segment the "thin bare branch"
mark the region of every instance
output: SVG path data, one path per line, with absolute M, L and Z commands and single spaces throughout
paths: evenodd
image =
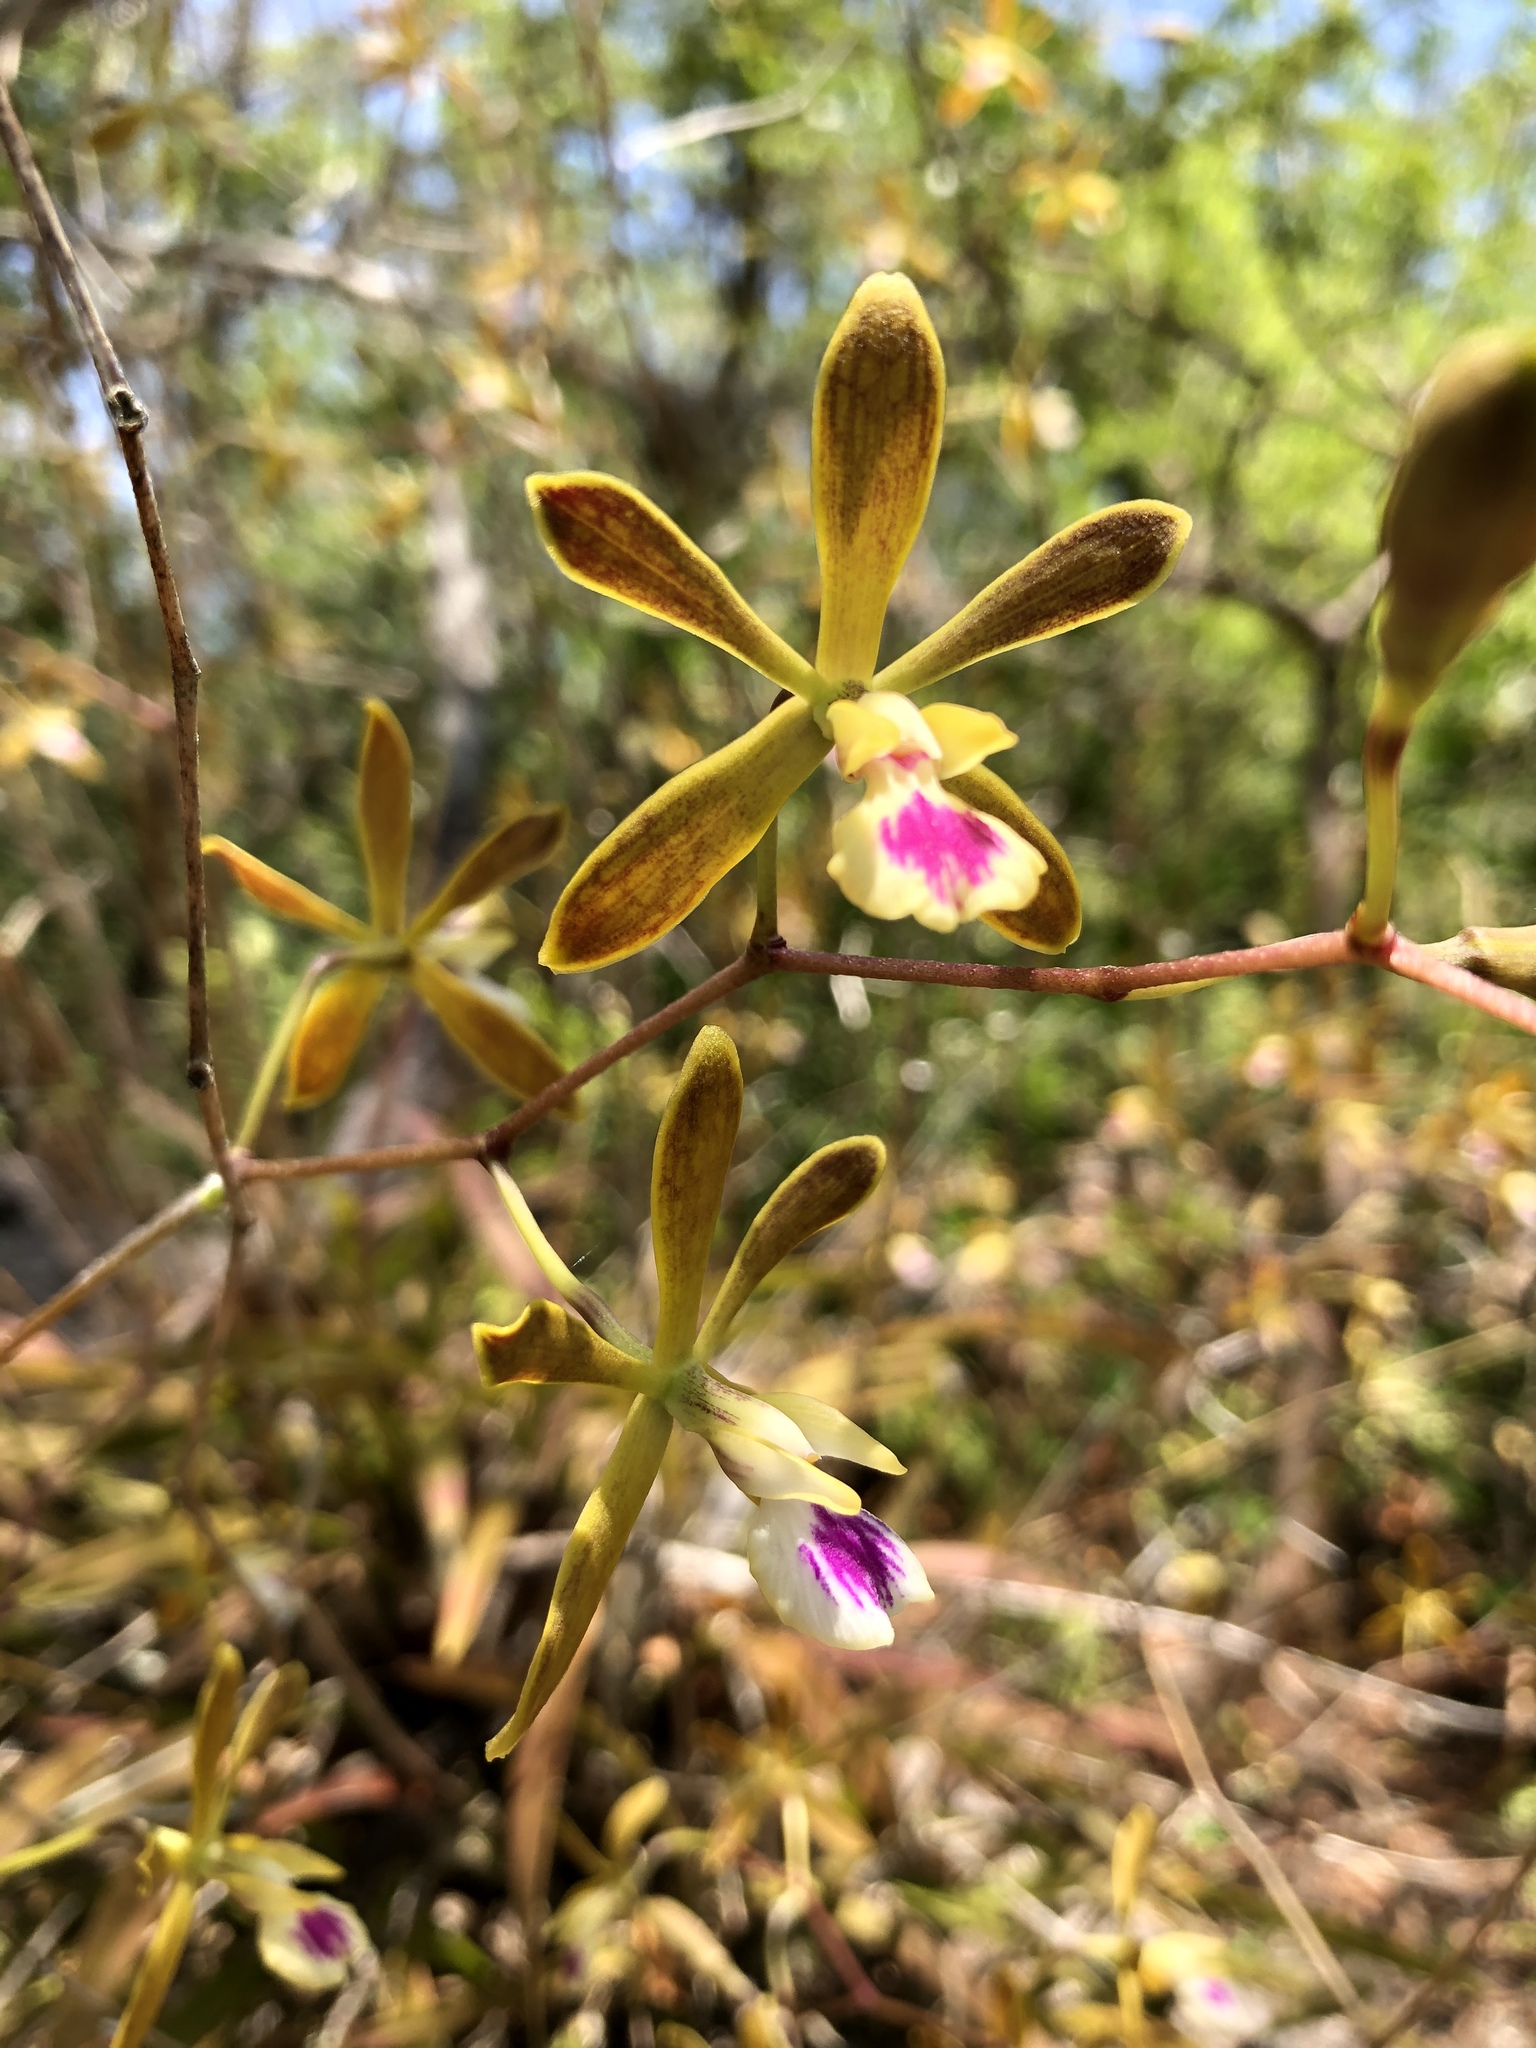
M 196 1091 L 213 1159 L 226 1185 L 235 1228 L 245 1229 L 250 1219 L 231 1160 L 231 1150 L 211 1055 L 206 963 L 206 893 L 201 842 L 197 715 L 199 667 L 192 651 L 143 442 L 149 415 L 128 381 L 118 354 L 101 320 L 6 87 L 0 79 L 0 139 L 37 232 L 39 247 L 68 299 L 96 373 L 130 481 L 168 645 L 176 729 L 186 899 L 188 962 L 188 1084 Z
M 217 1210 L 226 1196 L 219 1175 L 210 1174 L 85 1267 L 61 1290 L 23 1319 L 0 1340 L 0 1365 L 14 1357 L 29 1339 L 56 1323 L 156 1245 L 174 1235 L 200 1215 Z

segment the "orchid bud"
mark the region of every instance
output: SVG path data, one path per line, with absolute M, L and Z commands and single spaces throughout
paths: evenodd
M 1444 671 L 1491 614 L 1509 586 L 1536 564 L 1536 330 L 1488 331 L 1466 338 L 1443 360 L 1420 399 L 1383 516 L 1382 544 L 1390 566 L 1376 629 L 1383 667 L 1405 699 L 1408 717 L 1428 695 Z
M 1536 925 L 1510 928 L 1466 927 L 1456 936 L 1426 949 L 1445 961 L 1503 987 L 1536 996 Z

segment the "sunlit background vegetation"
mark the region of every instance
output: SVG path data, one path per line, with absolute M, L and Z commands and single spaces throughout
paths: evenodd
M 1381 2010 L 1423 1977 L 1511 1874 L 1533 1798 L 1536 1121 L 1524 1042 L 1425 991 L 1343 972 L 1132 1005 L 776 978 L 719 1010 L 750 1084 L 728 1208 L 738 1225 L 791 1166 L 834 1135 L 880 1132 L 894 1159 L 878 1199 L 781 1276 L 732 1361 L 844 1402 L 909 1462 L 869 1498 L 928 1557 L 940 1603 L 907 1616 L 886 1663 L 821 1654 L 770 1628 L 733 1565 L 740 1517 L 691 1450 L 679 1453 L 610 1599 L 584 1705 L 521 1776 L 480 1761 L 537 1636 L 559 1540 L 613 1437 L 607 1396 L 482 1393 L 466 1329 L 514 1313 L 534 1280 L 478 1168 L 266 1191 L 233 1334 L 205 1375 L 224 1241 L 213 1224 L 180 1238 L 0 1374 L 0 1856 L 78 1810 L 112 1821 L 99 1843 L 0 1892 L 0 2034 L 40 2042 L 101 2040 L 155 1906 L 132 1886 L 133 1827 L 185 1804 L 185 1723 L 213 1640 L 305 1658 L 326 1684 L 241 1794 L 338 1858 L 383 1959 L 377 1982 L 331 2019 L 263 1976 L 247 1929 L 208 1901 L 158 2039 L 211 2045 L 567 2041 L 919 2044 L 1121 2039 L 1112 1975 L 1060 1935 L 1107 1929 L 1114 1821 L 1138 1797 L 1169 1814 L 1140 1911 L 1229 1939 L 1249 2031 L 1166 2038 L 1341 2048 L 1326 2001 L 1233 1845 L 1194 1799 L 1138 1655 L 1088 1602 L 1051 1617 L 986 1595 L 987 1576 L 1197 1610 L 1460 1703 L 1448 1724 L 1285 1663 L 1191 1657 L 1185 1680 L 1212 1756 Z M 818 587 L 806 472 L 815 365 L 851 289 L 869 269 L 905 269 L 926 297 L 952 379 L 939 481 L 886 628 L 889 659 L 1067 520 L 1129 495 L 1173 499 L 1196 521 L 1174 580 L 1135 612 L 977 670 L 973 696 L 1021 736 L 1000 768 L 1063 840 L 1084 886 L 1083 962 L 1168 957 L 1336 924 L 1359 888 L 1361 729 L 1379 505 L 1415 388 L 1468 328 L 1528 318 L 1536 255 L 1536 22 L 1522 5 L 947 8 L 888 0 L 400 0 L 359 10 L 110 0 L 35 17 L 14 97 L 139 391 L 203 681 L 206 824 L 359 910 L 351 811 L 363 699 L 387 699 L 414 740 L 423 881 L 520 798 L 569 805 L 568 853 L 509 894 L 502 979 L 570 1062 L 731 959 L 752 923 L 744 872 L 648 955 L 555 983 L 533 960 L 560 882 L 638 798 L 765 711 L 770 687 L 723 655 L 564 583 L 538 547 L 522 488 L 531 470 L 600 467 L 642 484 L 798 648 L 812 648 Z M 200 1123 L 183 1097 L 184 913 L 162 638 L 131 503 L 75 335 L 9 185 L 0 204 L 0 1315 L 22 1313 L 207 1168 Z M 1536 917 L 1536 609 L 1520 592 L 1428 708 L 1407 759 L 1401 922 L 1417 938 Z M 647 1175 L 681 1032 L 590 1086 L 582 1119 L 536 1130 L 511 1162 L 561 1253 L 633 1320 L 648 1313 Z M 339 1149 L 477 1127 L 507 1107 L 413 1010 L 393 1009 L 338 1104 L 266 1126 L 267 1150 Z M 303 938 L 214 881 L 211 979 L 219 1076 L 237 1102 L 308 958 Z M 796 944 L 1002 960 L 1003 939 L 861 923 L 824 874 L 841 786 L 829 769 L 784 814 L 783 930 Z M 1518 1896 L 1416 2026 L 1466 2045 L 1536 2041 L 1532 1906 Z M 704 1828 L 708 1849 L 632 1869 L 616 1796 L 660 1771 L 666 1795 L 640 1829 Z M 792 1800 L 808 1802 L 818 1917 L 781 1911 Z M 217 1554 L 182 1508 L 200 1378 L 213 1391 L 196 1478 L 216 1520 Z M 449 1781 L 412 1781 L 400 1734 Z

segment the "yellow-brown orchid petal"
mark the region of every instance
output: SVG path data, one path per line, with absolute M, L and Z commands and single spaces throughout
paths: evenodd
M 223 859 L 237 884 L 265 908 L 277 915 L 346 939 L 357 940 L 367 936 L 367 927 L 359 920 L 218 835 L 210 835 L 202 840 L 203 854 Z
M 618 1349 L 563 1306 L 541 1299 L 533 1301 L 513 1324 L 502 1328 L 479 1322 L 472 1326 L 472 1340 L 483 1377 L 488 1387 L 510 1384 L 586 1384 L 660 1393 L 665 1387 L 666 1374 Z
M 289 1053 L 286 1104 L 289 1109 L 311 1109 L 329 1098 L 344 1078 L 389 978 L 387 970 L 361 966 L 343 967 L 319 987 L 306 1008 Z
M 307 1846 L 273 1837 L 238 1833 L 223 1836 L 216 1863 L 273 1882 L 321 1880 L 334 1881 L 346 1875 L 343 1866 Z
M 1017 944 L 1041 952 L 1058 953 L 1071 944 L 1080 933 L 1082 920 L 1081 897 L 1070 863 L 1055 837 L 1002 779 L 986 767 L 977 767 L 944 782 L 943 786 L 970 806 L 1000 820 L 1036 849 L 1046 863 L 1035 897 L 1022 909 L 984 913 L 984 921 Z
M 782 687 L 802 696 L 816 692 L 817 673 L 750 608 L 721 570 L 646 496 L 621 480 L 596 472 L 529 476 L 526 488 L 541 538 L 555 562 L 574 581 L 699 636 L 733 654 Z
M 534 807 L 501 823 L 477 844 L 457 866 L 432 901 L 412 922 L 409 937 L 417 940 L 432 931 L 456 910 L 472 904 L 551 860 L 566 830 L 569 816 L 562 805 Z
M 222 1817 L 222 1782 L 219 1765 L 234 1728 L 245 1667 L 238 1650 L 226 1642 L 215 1648 L 196 1708 L 191 1769 L 192 1807 L 190 1827 L 192 1840 L 198 1844 L 216 1829 Z
M 651 1209 L 653 1247 L 658 1279 L 658 1317 L 654 1355 L 659 1365 L 670 1368 L 694 1348 L 703 1283 L 727 1173 L 739 1126 L 743 1095 L 740 1066 L 732 1040 L 718 1027 L 705 1026 L 696 1038 L 664 1111 L 653 1158 Z
M 1154 1810 L 1144 1804 L 1137 1804 L 1127 1813 L 1116 1830 L 1111 1853 L 1111 1905 L 1116 1917 L 1124 1924 L 1133 1909 L 1159 1828 L 1159 1819 Z
M 556 973 L 598 968 L 636 952 L 673 929 L 759 840 L 788 798 L 824 757 L 830 745 L 807 704 L 790 701 L 774 709 L 745 735 L 672 778 L 625 819 L 585 860 L 558 900 L 539 958 Z
M 408 740 L 394 713 L 380 700 L 370 699 L 366 706 L 368 718 L 361 751 L 357 803 L 358 829 L 368 876 L 371 924 L 383 936 L 401 932 L 405 923 L 406 881 L 412 842 L 412 755 Z
M 721 1348 L 736 1317 L 756 1287 L 777 1264 L 807 1238 L 853 1211 L 868 1197 L 884 1170 L 886 1149 L 878 1137 L 857 1136 L 831 1143 L 810 1156 L 774 1191 L 749 1227 L 699 1334 L 697 1354 L 707 1360 Z
M 111 2039 L 110 2048 L 139 2048 L 157 2019 L 177 1973 L 190 1933 L 198 1885 L 195 1879 L 183 1876 L 173 1882 L 158 1917 Z
M 523 1098 L 534 1096 L 566 1071 L 552 1051 L 521 1016 L 510 993 L 482 977 L 455 974 L 430 957 L 413 953 L 408 970 L 409 983 L 434 1014 L 450 1037 L 486 1076 L 506 1090 Z
M 493 1161 L 489 1169 L 508 1213 L 542 1274 L 587 1325 L 623 1354 L 633 1359 L 649 1361 L 650 1351 L 625 1328 L 603 1300 L 572 1273 L 545 1236 L 519 1187 L 504 1167 Z
M 562 1558 L 542 1636 L 532 1659 L 514 1715 L 486 1747 L 489 1761 L 507 1755 L 527 1730 L 564 1675 L 580 1645 L 660 1467 L 674 1424 L 662 1404 L 642 1393 L 633 1404 L 598 1487 L 583 1508 Z
M 876 273 L 860 285 L 829 343 L 820 371 L 813 413 L 812 484 L 821 572 L 821 616 L 816 668 L 827 683 L 867 682 L 875 671 L 887 602 L 926 511 L 942 435 L 945 380 L 942 352 L 922 301 L 911 281 L 899 274 Z
M 1190 516 L 1178 508 L 1155 500 L 1132 500 L 1093 513 L 1059 532 L 984 590 L 951 621 L 879 674 L 876 688 L 905 693 L 919 690 L 977 661 L 1015 647 L 1052 637 L 1124 610 L 1155 590 L 1175 566 L 1191 527 Z
M 834 1457 L 894 1476 L 904 1474 L 907 1468 L 887 1447 L 828 1404 L 806 1393 L 792 1392 L 763 1392 L 758 1398 L 794 1423 L 808 1440 L 817 1457 Z

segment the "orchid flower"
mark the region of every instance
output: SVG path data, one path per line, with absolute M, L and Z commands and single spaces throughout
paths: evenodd
M 625 482 L 593 472 L 529 477 L 527 490 L 545 547 L 572 580 L 693 633 L 740 658 L 788 695 L 749 732 L 673 777 L 619 824 L 588 856 L 559 899 L 539 958 L 557 973 L 592 969 L 627 956 L 668 933 L 755 844 L 836 742 L 842 772 L 867 784 L 856 822 L 843 828 L 830 871 L 855 902 L 877 917 L 915 916 L 938 931 L 979 915 L 1021 946 L 1057 953 L 1075 938 L 1082 922 L 1077 884 L 1060 845 L 983 758 L 1015 743 L 1000 721 L 956 705 L 890 707 L 976 661 L 1112 615 L 1153 591 L 1174 566 L 1191 524 L 1185 512 L 1151 499 L 1117 504 L 1068 526 L 989 586 L 945 626 L 876 674 L 886 605 L 924 517 L 942 436 L 945 372 L 938 342 L 917 289 L 901 274 L 875 274 L 858 287 L 821 363 L 813 416 L 812 486 L 823 595 L 816 660 L 811 665 L 752 610 L 721 571 L 651 501 Z
M 629 1391 L 634 1400 L 599 1485 L 578 1518 L 559 1570 L 546 1623 L 513 1717 L 488 1746 L 488 1757 L 504 1756 L 524 1734 L 571 1663 L 657 1474 L 675 1423 L 705 1439 L 724 1473 L 757 1505 L 747 1542 L 750 1566 L 770 1606 L 788 1624 L 832 1645 L 870 1649 L 892 1641 L 891 1614 L 907 1603 L 933 1597 L 921 1567 L 903 1540 L 862 1507 L 856 1490 L 824 1469 L 820 1459 L 832 1456 L 890 1474 L 904 1469 L 886 1448 L 827 1404 L 801 1393 L 759 1393 L 730 1381 L 711 1365 L 754 1289 L 796 1245 L 858 1207 L 877 1183 L 886 1158 L 880 1140 L 865 1135 L 834 1142 L 809 1157 L 768 1199 L 747 1233 L 702 1325 L 699 1316 L 707 1263 L 741 1113 L 742 1078 L 734 1047 L 724 1032 L 710 1025 L 696 1039 L 663 1115 L 652 1164 L 652 1230 L 659 1291 L 655 1341 L 648 1347 L 622 1327 L 600 1299 L 571 1274 L 542 1234 L 514 1180 L 497 1166 L 493 1172 L 510 1213 L 541 1269 L 568 1306 L 537 1299 L 509 1327 L 473 1326 L 475 1349 L 488 1384 L 593 1384 Z
M 1194 2048 L 1233 2048 L 1260 2033 L 1272 2017 L 1267 2002 L 1232 1977 L 1230 1945 L 1217 1934 L 1164 1926 L 1138 1939 L 1132 1930 L 1138 1895 L 1160 1825 L 1151 1808 L 1137 1804 L 1121 1819 L 1113 1842 L 1110 1873 L 1111 1905 L 1120 1931 L 1095 1943 L 1115 1966 L 1120 2039 L 1130 2048 L 1146 2048 L 1167 2037 L 1167 2030 L 1148 2019 L 1148 2006 L 1170 2014 L 1173 2038 Z
M 213 1881 L 256 1920 L 258 1952 L 265 1967 L 292 1987 L 310 1992 L 335 1988 L 375 1951 L 354 1908 L 326 1894 L 299 1889 L 306 1881 L 342 1877 L 342 1867 L 312 1850 L 279 1839 L 224 1831 L 227 1812 L 238 1778 L 301 1704 L 309 1683 L 303 1666 L 288 1663 L 267 1675 L 240 1710 L 239 1694 L 245 1675 L 239 1651 L 224 1643 L 215 1650 L 197 1704 L 192 1735 L 191 1810 L 187 1829 L 153 1826 L 136 1866 L 145 1891 L 166 1887 L 156 1920 L 109 2047 L 138 2048 L 154 2027 L 178 1971 L 194 1921 L 197 1894 Z M 87 1824 L 0 1860 L 0 1877 L 20 1873 L 83 1847 L 102 1830 Z
M 1049 106 L 1055 94 L 1050 72 L 1031 51 L 1049 35 L 1052 25 L 1048 17 L 1032 8 L 1020 21 L 1017 0 L 987 0 L 982 31 L 957 22 L 948 33 L 961 52 L 961 73 L 939 98 L 938 116 L 950 126 L 966 126 L 995 91 L 1006 88 L 1020 111 L 1036 114 Z
M 287 1105 L 298 1110 L 317 1106 L 340 1087 L 389 979 L 400 975 L 435 1015 L 452 1040 L 488 1078 L 515 1095 L 532 1096 L 564 1072 L 554 1054 L 517 1013 L 509 993 L 478 972 L 506 948 L 503 930 L 456 929 L 458 914 L 552 858 L 567 822 L 561 806 L 528 807 L 503 821 L 469 851 L 426 907 L 406 923 L 406 883 L 412 844 L 412 753 L 399 721 L 384 703 L 370 699 L 360 758 L 356 824 L 368 880 L 370 912 L 366 923 L 218 836 L 204 838 L 204 853 L 221 857 L 242 889 L 275 915 L 316 928 L 339 943 L 340 963 L 314 987 L 295 1029 L 288 1056 Z

